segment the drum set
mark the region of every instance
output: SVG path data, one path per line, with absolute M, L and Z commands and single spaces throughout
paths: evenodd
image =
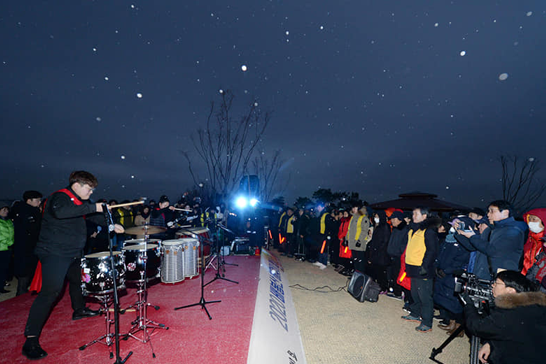
M 168 229 L 161 227 L 145 225 L 126 229 L 124 234 L 140 236 L 145 238 L 126 240 L 121 251 L 112 251 L 114 265 L 110 261 L 110 252 L 101 252 L 85 255 L 81 260 L 82 291 L 85 296 L 93 297 L 101 302 L 101 310 L 105 315 L 106 334 L 80 347 L 80 351 L 98 342 L 107 345 L 110 350 L 110 358 L 113 358 L 112 345 L 115 341 L 115 335 L 111 330 L 111 326 L 114 322 L 111 308 L 114 298 L 114 284 L 118 290 L 126 289 L 128 285 L 137 289 L 137 301 L 128 307 L 119 310 L 122 314 L 127 312 L 136 311 L 136 317 L 129 332 L 119 335 L 123 339 L 133 338 L 142 342 L 150 344 L 154 359 L 155 354 L 151 345 L 150 336 L 157 329 L 164 329 L 169 330 L 167 326 L 148 319 L 147 310 L 149 305 L 158 311 L 159 307 L 148 302 L 147 285 L 152 280 L 160 278 L 162 283 L 176 283 L 199 276 L 199 265 L 200 251 L 210 256 L 210 246 L 204 244 L 209 250 L 199 249 L 201 236 L 209 240 L 209 229 L 203 228 L 189 228 L 183 233 L 176 233 L 176 239 L 169 240 L 149 239 L 150 235 L 162 233 Z

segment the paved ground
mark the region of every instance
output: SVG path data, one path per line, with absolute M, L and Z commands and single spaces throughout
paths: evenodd
M 416 323 L 403 321 L 400 317 L 406 313 L 402 310 L 403 302 L 381 295 L 377 303 L 358 302 L 344 289 L 338 292 L 327 293 L 327 288 L 316 291 L 298 289 L 298 285 L 311 289 L 324 286 L 328 286 L 335 290 L 348 284 L 348 278 L 337 273 L 330 265 L 324 271 L 309 263 L 296 261 L 285 257 L 279 257 L 282 263 L 290 283 L 305 352 L 308 364 L 399 363 L 403 364 L 434 363 L 429 359 L 432 348 L 440 346 L 448 336 L 445 331 L 436 327 L 438 321 L 435 321 L 433 331 L 426 333 L 415 332 Z M 458 364 L 469 363 L 470 340 L 466 337 L 453 340 L 436 359 L 446 364 Z M 273 254 L 278 255 L 275 250 Z

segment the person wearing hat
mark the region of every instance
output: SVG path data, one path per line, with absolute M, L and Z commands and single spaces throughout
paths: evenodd
M 4 284 L 7 277 L 11 255 L 11 247 L 14 243 L 14 227 L 12 221 L 8 218 L 9 210 L 9 205 L 1 201 L 0 206 L 0 293 L 7 293 L 8 291 L 4 289 Z
M 469 217 L 476 222 L 477 222 L 482 219 L 485 215 L 485 211 L 479 208 L 475 207 L 468 213 L 468 217 Z
M 388 289 L 387 295 L 391 297 L 401 298 L 402 294 L 402 287 L 396 283 L 397 278 L 399 274 L 401 265 L 401 258 L 406 248 L 408 240 L 408 234 L 409 228 L 404 219 L 404 212 L 395 209 L 389 218 L 392 226 L 392 230 L 387 247 L 387 253 L 391 258 L 392 262 L 387 269 Z M 409 296 L 409 289 L 405 294 Z
M 13 222 L 15 231 L 14 256 L 14 273 L 18 280 L 17 295 L 27 293 L 38 262 L 38 257 L 34 254 L 34 250 L 38 241 L 41 223 L 41 214 L 39 208 L 43 194 L 37 191 L 25 191 L 23 195 L 23 201 L 15 213 Z

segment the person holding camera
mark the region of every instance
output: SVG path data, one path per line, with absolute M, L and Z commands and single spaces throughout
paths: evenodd
M 508 201 L 499 200 L 489 203 L 487 215 L 490 227 L 485 229 L 481 234 L 477 234 L 473 229 L 466 229 L 461 224 L 461 220 L 454 220 L 454 226 L 457 232 L 456 239 L 466 248 L 471 251 L 477 251 L 473 268 L 473 272 L 481 279 L 491 280 L 495 275 L 499 269 L 519 270 L 519 263 L 523 253 L 523 249 L 526 232 L 525 224 L 517 221 L 511 216 L 511 207 Z
M 467 292 L 460 294 L 461 300 L 464 304 L 465 324 L 468 332 L 486 341 L 477 354 L 481 363 L 502 364 L 520 364 L 544 363 L 546 359 L 541 349 L 546 335 L 546 294 L 533 291 L 533 284 L 517 271 L 500 271 L 492 285 L 492 293 L 495 305 L 488 316 L 481 317 Z

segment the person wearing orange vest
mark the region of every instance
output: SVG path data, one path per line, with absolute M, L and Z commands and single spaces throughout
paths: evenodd
M 87 231 L 85 215 L 103 211 L 101 203 L 92 203 L 88 201 L 91 195 L 98 184 L 97 178 L 87 171 L 75 171 L 70 174 L 68 187 L 52 194 L 45 203 L 41 229 L 35 252 L 41 262 L 42 280 L 42 286 L 41 290 L 31 307 L 25 329 L 26 341 L 22 349 L 22 354 L 32 360 L 41 359 L 47 356 L 47 352 L 42 349 L 39 343 L 39 337 L 52 309 L 56 302 L 64 284 L 65 278 L 69 280 L 69 292 L 72 304 L 73 314 L 71 319 L 75 320 L 98 315 L 100 311 L 95 311 L 86 307 L 81 287 L 81 270 L 80 263 L 87 237 Z M 115 224 L 115 232 L 124 233 L 123 226 Z

